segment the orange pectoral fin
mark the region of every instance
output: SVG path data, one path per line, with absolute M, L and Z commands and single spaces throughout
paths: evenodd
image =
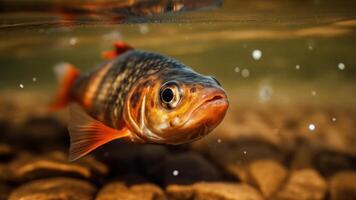
M 111 51 L 106 51 L 102 53 L 102 57 L 105 59 L 109 59 L 107 60 L 113 59 L 118 56 L 124 53 L 125 52 L 133 49 L 134 48 L 124 42 L 120 41 L 116 42 L 115 41 L 114 46 L 115 50 Z
M 128 137 L 131 133 L 126 127 L 121 130 L 117 130 L 113 128 L 107 126 L 101 122 L 96 120 L 91 117 L 81 108 L 77 105 L 73 105 L 70 109 L 71 113 L 71 117 L 69 125 L 69 131 L 71 140 L 69 160 L 72 161 L 76 160 L 82 157 L 92 151 L 98 147 L 115 139 L 126 137 Z

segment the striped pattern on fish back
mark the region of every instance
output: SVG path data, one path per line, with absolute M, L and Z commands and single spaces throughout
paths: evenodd
M 124 125 L 123 118 L 123 111 L 127 95 L 133 86 L 139 79 L 156 72 L 165 67 L 169 67 L 170 63 L 175 65 L 175 60 L 164 57 L 157 54 L 133 50 L 118 57 L 114 60 L 105 64 L 98 69 L 82 77 L 77 83 L 74 90 L 75 95 L 90 115 L 109 126 L 119 129 Z

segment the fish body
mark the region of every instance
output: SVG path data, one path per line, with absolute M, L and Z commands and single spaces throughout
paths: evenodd
M 219 82 L 215 78 L 202 75 L 176 60 L 156 53 L 137 50 L 123 43 L 116 43 L 116 51 L 104 54 L 111 59 L 89 72 L 83 74 L 68 64 L 62 64 L 57 71 L 62 71 L 62 89 L 59 93 L 57 100 L 52 106 L 57 109 L 71 102 L 75 102 L 81 106 L 73 106 L 69 126 L 71 141 L 70 159 L 74 160 L 88 153 L 99 146 L 117 138 L 126 138 L 134 142 L 141 143 L 176 144 L 186 143 L 199 139 L 208 133 L 220 123 L 225 115 L 228 105 L 227 97 Z

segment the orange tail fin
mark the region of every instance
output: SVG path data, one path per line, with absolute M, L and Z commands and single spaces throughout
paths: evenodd
M 54 67 L 54 70 L 56 74 L 60 84 L 58 89 L 57 94 L 54 100 L 50 105 L 50 110 L 54 111 L 60 109 L 64 107 L 71 101 L 70 94 L 70 90 L 76 80 L 79 76 L 79 70 L 72 65 L 68 63 L 60 63 Z

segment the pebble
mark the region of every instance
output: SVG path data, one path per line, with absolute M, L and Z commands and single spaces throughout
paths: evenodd
M 141 167 L 138 162 L 141 151 L 143 145 L 139 144 L 134 144 L 124 141 L 120 140 L 116 140 L 104 145 L 98 149 L 93 152 L 93 155 L 100 161 L 106 164 L 110 169 L 111 176 L 121 176 L 127 174 L 138 173 Z
M 52 178 L 50 179 L 45 179 L 33 181 L 25 184 L 14 190 L 10 195 L 9 200 L 55 200 L 53 199 L 60 200 L 92 200 L 97 189 L 91 184 L 85 181 L 69 178 Z
M 327 184 L 323 177 L 316 171 L 312 169 L 304 169 L 292 172 L 290 176 L 288 181 L 286 182 L 284 187 L 276 195 L 276 200 L 323 200 L 326 194 Z
M 151 183 L 133 185 L 129 187 L 124 184 L 125 183 L 119 182 L 111 182 L 104 186 L 99 192 L 96 198 L 96 200 L 166 200 L 166 197 L 164 193 L 161 189 L 161 188 Z
M 317 155 L 322 149 L 319 145 L 311 144 L 313 143 L 303 140 L 295 148 L 297 149 L 294 151 L 294 155 L 290 156 L 292 157 L 290 163 L 291 169 L 296 170 L 307 168 L 313 168 L 314 166 L 314 161 L 315 155 Z
M 276 161 L 270 160 L 259 160 L 252 162 L 249 166 L 249 173 L 253 182 L 267 199 L 273 196 L 279 189 L 285 181 L 288 175 L 288 170 L 280 163 Z
M 235 141 L 227 141 L 218 145 L 221 145 L 217 148 L 212 148 L 208 150 L 208 154 L 210 158 L 221 166 L 225 170 L 227 174 L 230 174 L 238 180 L 245 182 L 250 182 L 250 178 L 248 172 L 248 164 L 256 160 L 265 159 L 269 159 L 278 161 L 283 162 L 285 155 L 275 146 L 257 139 L 240 139 Z M 245 155 L 244 152 L 248 152 Z
M 200 182 L 194 184 L 190 186 L 178 185 L 171 185 L 166 188 L 167 196 L 168 194 L 169 199 L 176 200 L 262 200 L 264 199 L 260 193 L 252 187 L 246 184 L 241 184 L 218 182 Z
M 355 200 L 356 198 L 356 171 L 345 171 L 336 174 L 330 178 L 329 184 L 330 186 L 330 200 Z
M 295 170 L 307 168 L 316 168 L 324 177 L 329 177 L 338 172 L 341 171 L 354 169 L 356 166 L 356 157 L 349 154 L 344 153 L 329 149 L 319 143 L 319 144 L 311 142 L 312 141 L 302 140 L 300 144 L 294 148 L 296 149 L 292 157 L 290 167 Z
M 155 177 L 161 180 L 162 185 L 176 184 L 191 184 L 198 181 L 217 181 L 221 180 L 221 176 L 217 168 L 204 158 L 200 154 L 192 152 L 186 152 L 182 153 L 174 154 L 167 156 L 163 163 L 162 168 L 155 172 Z M 172 172 L 177 171 L 176 175 Z M 162 172 L 164 173 L 162 177 Z
M 37 151 L 42 151 L 47 152 L 54 149 L 59 148 L 63 148 L 66 144 L 69 139 L 68 132 L 66 126 L 58 120 L 53 117 L 49 116 L 32 116 L 20 124 L 14 125 L 7 136 L 7 140 L 16 141 L 16 145 L 20 145 L 29 149 Z
M 165 186 L 166 185 L 175 183 L 178 184 L 190 184 L 194 182 L 201 181 L 217 181 L 221 179 L 221 177 L 218 169 L 211 163 L 200 154 L 190 151 L 186 151 L 182 152 L 172 146 L 172 150 L 178 150 L 178 152 L 172 152 L 167 149 L 167 147 L 160 145 L 145 145 L 142 150 L 139 156 L 139 164 L 143 173 L 152 179 L 159 181 L 158 183 Z
M 142 171 L 147 175 L 152 178 L 156 178 L 157 175 L 159 179 L 162 175 L 162 171 L 161 171 L 164 166 L 164 161 L 166 158 L 170 153 L 167 148 L 167 147 L 160 145 L 145 145 L 141 150 L 139 157 L 139 163 L 142 167 Z
M 147 199 L 164 200 L 168 198 L 174 200 L 255 200 L 263 199 L 284 200 L 348 200 L 355 199 L 356 171 L 354 125 L 355 111 L 351 109 L 343 110 L 330 108 L 331 110 L 317 110 L 313 108 L 283 109 L 276 107 L 259 110 L 240 107 L 239 114 L 231 118 L 232 123 L 218 126 L 225 131 L 218 131 L 215 137 L 211 134 L 202 140 L 180 148 L 163 145 L 153 145 L 133 144 L 117 140 L 103 146 L 90 155 L 74 162 L 67 162 L 68 134 L 64 123 L 53 115 L 47 115 L 44 111 L 39 115 L 34 111 L 26 114 L 34 101 L 21 102 L 25 107 L 18 106 L 15 102 L 9 101 L 10 104 L 0 107 L 0 142 L 0 200 L 13 199 L 31 200 L 36 199 L 98 199 L 102 200 L 129 199 Z M 307 126 L 311 121 L 317 125 L 317 134 L 310 134 Z M 331 116 L 337 116 L 337 122 L 332 122 Z M 157 184 L 166 188 L 166 195 Z M 98 192 L 92 184 L 102 187 Z M 16 117 L 19 112 L 23 112 L 20 119 Z M 328 179 L 328 188 L 324 177 Z M 62 151 L 51 151 L 58 148 Z M 277 128 L 278 134 L 274 133 Z
M 324 150 L 315 155 L 313 159 L 313 161 L 314 165 L 319 172 L 324 176 L 329 177 L 341 171 L 346 171 L 354 169 L 356 169 L 356 157 L 338 152 L 333 151 L 329 150 Z
M 68 162 L 67 157 L 64 153 L 57 151 L 51 152 L 45 155 L 23 154 L 10 163 L 8 167 L 18 182 L 22 182 L 37 179 L 60 176 L 78 177 L 86 179 L 90 179 L 94 181 L 97 181 L 104 177 L 108 172 L 108 170 L 106 166 L 90 157 L 86 157 L 76 162 Z

